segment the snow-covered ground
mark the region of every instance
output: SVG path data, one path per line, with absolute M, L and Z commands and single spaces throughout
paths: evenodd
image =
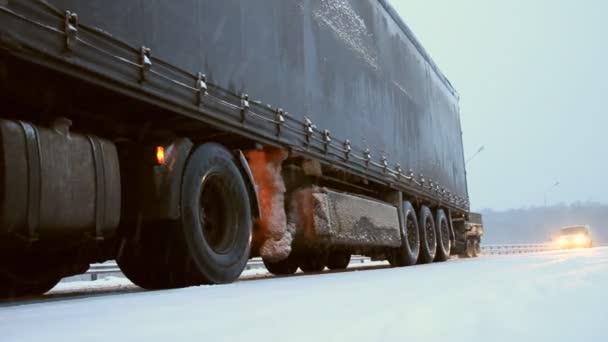
M 61 282 L 48 293 L 47 293 L 45 297 L 65 296 L 74 295 L 81 295 L 103 293 L 123 291 L 137 291 L 141 289 L 123 276 L 118 277 L 110 276 L 93 281 L 89 280 L 82 280 L 65 282 Z M 265 268 L 245 270 L 240 277 L 244 280 L 252 278 L 256 278 L 271 277 L 271 276 Z
M 57 297 L 75 296 L 93 294 L 103 294 L 124 291 L 142 291 L 142 289 L 135 285 L 119 272 L 117 276 L 104 276 L 95 281 L 87 280 L 75 280 L 69 279 L 69 281 L 63 281 L 41 298 L 26 298 L 25 300 L 49 299 Z M 240 280 L 250 280 L 274 277 L 263 266 L 260 268 L 249 269 L 242 272 Z M 387 261 L 371 261 L 368 259 L 363 262 L 360 260 L 355 260 L 349 265 L 349 269 L 384 267 L 390 266 Z M 301 270 L 297 274 L 302 275 Z M 76 278 L 77 276 L 70 278 Z
M 549 252 L 532 255 L 502 256 L 457 260 L 444 263 L 396 269 L 390 268 L 350 272 L 244 281 L 222 286 L 207 286 L 177 290 L 128 293 L 103 296 L 82 297 L 38 303 L 0 306 L 0 338 L 1 342 L 26 341 L 248 341 L 429 341 L 608 341 L 608 247 L 585 250 Z

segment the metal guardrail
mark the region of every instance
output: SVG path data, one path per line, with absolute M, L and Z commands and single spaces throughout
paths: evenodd
M 122 272 L 116 263 L 112 261 L 113 262 L 108 262 L 101 264 L 92 264 L 85 274 L 85 275 L 89 277 L 91 281 L 98 280 L 100 276 L 113 274 L 122 275 Z
M 553 244 L 547 243 L 542 244 L 524 244 L 502 245 L 487 245 L 481 246 L 482 253 L 486 255 L 498 255 L 515 254 L 536 253 L 546 251 L 556 250 L 557 248 Z
M 85 279 L 90 278 L 87 280 L 96 280 L 105 276 L 112 275 L 123 276 L 121 271 L 115 261 L 110 261 L 105 263 L 99 264 L 92 264 L 89 269 L 85 274 Z M 248 263 L 245 269 L 248 270 L 257 269 L 261 269 L 265 268 L 265 267 L 261 258 L 252 258 Z M 360 256 L 352 256 L 351 258 L 350 265 L 366 263 L 371 261 L 370 257 Z
M 500 245 L 484 245 L 480 247 L 483 255 L 502 255 L 519 254 L 536 253 L 546 251 L 556 250 L 558 248 L 555 245 L 548 243 L 542 244 L 522 244 Z M 101 264 L 93 264 L 85 275 L 91 280 L 96 280 L 105 275 L 110 275 L 123 276 L 121 271 L 117 264 L 113 261 L 112 261 Z M 259 258 L 252 258 L 248 263 L 245 270 L 260 269 L 265 268 L 262 259 L 258 257 Z M 371 261 L 370 257 L 358 256 L 352 256 L 351 259 L 350 265 L 366 263 Z

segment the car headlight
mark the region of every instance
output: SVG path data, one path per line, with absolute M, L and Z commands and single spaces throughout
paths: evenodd
M 589 242 L 589 238 L 583 234 L 580 234 L 576 236 L 574 241 L 576 245 L 580 246 L 583 245 L 587 244 Z

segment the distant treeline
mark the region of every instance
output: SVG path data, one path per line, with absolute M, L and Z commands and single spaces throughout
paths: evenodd
M 546 207 L 533 207 L 500 211 L 488 209 L 481 210 L 483 217 L 485 232 L 482 243 L 489 244 L 534 243 L 548 242 L 562 226 L 581 224 L 585 224 L 591 227 L 594 240 L 598 243 L 608 243 L 608 205 L 591 202 L 578 202 L 570 205 L 562 204 Z

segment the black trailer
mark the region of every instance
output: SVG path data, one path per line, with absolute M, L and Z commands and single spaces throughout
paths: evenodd
M 126 274 L 143 287 L 172 287 L 203 283 L 221 283 L 236 280 L 249 256 L 262 255 L 272 273 L 288 273 L 298 268 L 310 270 L 345 266 L 351 253 L 369 254 L 402 265 L 448 259 L 451 245 L 459 242 L 454 226 L 466 221 L 469 208 L 457 93 L 387 1 L 303 0 L 222 1 L 0 0 L 0 85 L 2 104 L 0 180 L 5 184 L 2 200 L 0 247 L 16 261 L 0 267 L 13 284 L 53 283 L 58 278 L 82 270 L 89 262 L 116 258 Z M 69 221 L 72 210 L 80 212 L 79 220 Z M 21 193 L 20 201 L 12 203 L 8 199 Z M 41 257 L 50 265 L 39 266 Z

